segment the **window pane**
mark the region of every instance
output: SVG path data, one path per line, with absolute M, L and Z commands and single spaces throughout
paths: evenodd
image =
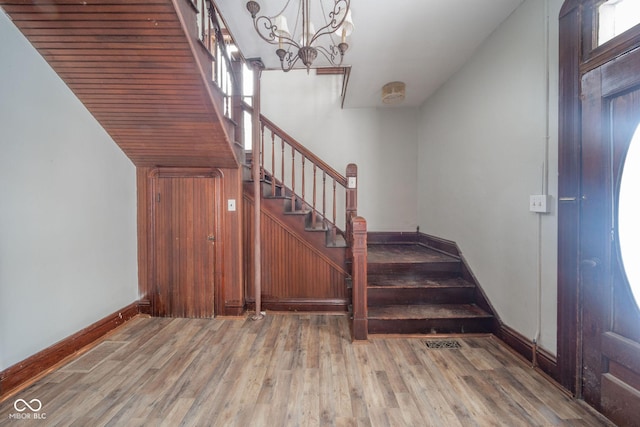
M 601 45 L 626 31 L 636 25 L 640 23 L 640 0 L 608 0 L 598 7 L 598 45 Z
M 639 125 L 630 144 L 623 168 L 618 205 L 618 229 L 621 254 L 626 275 L 636 301 L 640 307 L 640 265 L 638 261 L 640 257 L 640 199 L 637 195 L 640 187 L 640 125 Z

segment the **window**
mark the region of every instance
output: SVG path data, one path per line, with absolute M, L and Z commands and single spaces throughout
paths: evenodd
M 640 23 L 640 0 L 608 0 L 601 4 L 597 9 L 598 23 L 598 46 L 603 44 Z
M 640 200 L 637 196 L 637 192 L 640 187 L 640 124 L 636 130 L 629 147 L 623 167 L 620 186 L 618 204 L 618 229 L 621 255 L 624 269 L 633 294 L 637 304 L 640 306 L 640 264 L 638 260 L 640 256 Z

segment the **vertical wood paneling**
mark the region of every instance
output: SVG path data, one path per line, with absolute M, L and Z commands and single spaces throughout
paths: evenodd
M 222 185 L 221 194 L 217 201 L 215 213 L 222 234 L 216 237 L 216 255 L 223 267 L 215 270 L 215 281 L 220 290 L 220 294 L 216 300 L 216 313 L 226 315 L 239 315 L 244 311 L 245 303 L 243 280 L 246 270 L 243 269 L 243 244 L 242 215 L 246 210 L 243 205 L 242 188 L 242 169 L 221 169 L 222 179 Z M 236 211 L 227 211 L 226 204 L 229 199 L 236 200 Z
M 291 231 L 272 214 L 263 209 L 261 216 L 261 235 L 263 246 L 261 254 L 262 266 L 262 291 L 263 305 L 267 308 L 298 310 L 303 309 L 317 309 L 333 307 L 337 310 L 346 308 L 349 298 L 345 283 L 345 273 L 328 259 L 319 251 Z M 253 301 L 254 295 L 252 283 L 252 253 L 250 244 L 253 240 L 252 211 L 253 201 L 245 196 L 244 223 L 245 234 L 244 240 L 245 287 L 248 299 Z
M 138 265 L 138 272 L 140 307 L 140 312 L 151 315 L 152 309 L 151 305 L 153 289 L 150 277 L 151 277 L 152 257 L 150 253 L 151 244 L 149 231 L 152 227 L 151 222 L 151 195 L 150 182 L 148 178 L 150 172 L 150 168 L 138 167 L 136 170 L 137 192 L 137 223 Z
M 557 312 L 558 322 L 557 344 L 558 376 L 557 380 L 567 389 L 579 395 L 580 391 L 577 381 L 579 376 L 576 366 L 577 354 L 578 315 L 579 261 L 580 187 L 580 153 L 581 135 L 580 76 L 579 72 L 580 58 L 580 5 L 565 0 L 559 24 L 559 45 L 560 67 L 558 135 L 559 140 L 558 155 L 558 231 L 558 308 Z
M 208 240 L 208 236 L 215 236 L 215 209 L 216 191 L 215 178 L 205 177 L 161 177 L 157 178 L 156 195 L 155 235 L 155 279 L 157 288 L 155 314 L 159 316 L 200 318 L 214 316 L 214 278 L 215 250 L 214 243 Z
M 211 63 L 198 58 L 200 47 L 195 27 L 196 11 L 186 0 L 175 2 L 171 0 L 94 2 L 59 0 L 42 0 L 35 2 L 0 0 L 0 4 L 15 24 L 133 162 L 138 166 L 212 166 L 234 168 L 239 166 L 224 124 L 224 117 L 219 112 L 210 82 Z

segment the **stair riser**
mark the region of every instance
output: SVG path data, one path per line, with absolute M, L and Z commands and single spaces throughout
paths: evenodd
M 402 320 L 372 319 L 368 319 L 368 332 L 371 334 L 442 334 L 475 333 L 491 333 L 492 318 L 448 318 L 446 319 L 400 319 Z
M 474 288 L 470 287 L 444 288 L 384 288 L 368 287 L 368 306 L 378 306 L 404 304 L 434 303 L 445 304 L 469 304 L 474 302 Z
M 299 211 L 303 209 L 303 206 L 301 202 L 297 199 L 296 198 L 295 209 L 292 206 L 292 200 L 288 198 L 284 200 L 284 208 L 285 212 L 288 212 Z
M 423 263 L 400 263 L 396 264 L 390 263 L 369 263 L 367 267 L 369 275 L 382 274 L 397 274 L 410 273 L 423 274 L 425 278 L 438 277 L 436 278 L 453 277 L 458 277 L 461 271 L 461 266 L 459 261 L 451 261 L 453 262 Z

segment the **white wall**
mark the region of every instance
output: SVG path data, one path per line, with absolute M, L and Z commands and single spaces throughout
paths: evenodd
M 557 183 L 557 123 L 558 15 L 562 0 L 527 0 L 489 38 L 470 61 L 422 106 L 419 130 L 419 159 L 418 216 L 420 228 L 427 233 L 456 241 L 504 323 L 531 339 L 535 338 L 538 322 L 538 283 L 541 282 L 541 346 L 552 352 L 556 351 L 556 290 L 557 222 L 556 209 Z M 528 195 L 542 193 L 546 188 L 543 164 L 548 166 L 548 192 L 553 196 L 552 213 L 543 215 L 528 212 Z M 550 17 L 549 52 L 547 57 L 545 38 L 546 7 Z M 549 75 L 549 97 L 547 101 L 547 71 Z M 548 158 L 544 149 L 549 136 Z
M 0 10 L 0 173 L 0 371 L 76 332 L 111 313 L 137 300 L 136 193 L 134 166 L 88 112 Z
M 410 108 L 386 108 L 340 109 L 341 76 L 318 76 L 312 71 L 308 76 L 306 71 L 293 71 L 286 73 L 279 71 L 264 71 L 261 80 L 261 99 L 262 113 L 343 175 L 348 163 L 358 164 L 358 214 L 365 217 L 370 231 L 415 231 L 417 223 L 416 215 L 417 163 L 416 153 L 418 110 Z

